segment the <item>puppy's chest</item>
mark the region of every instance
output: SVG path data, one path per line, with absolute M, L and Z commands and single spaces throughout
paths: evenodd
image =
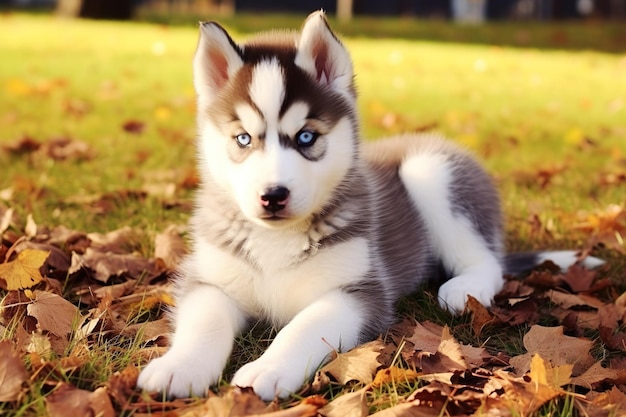
M 253 267 L 258 270 L 265 273 L 270 273 L 294 267 L 301 263 L 317 251 L 317 244 L 311 240 L 307 234 L 303 233 L 282 233 L 279 231 L 254 229 L 250 231 L 242 245 L 242 253 Z
M 284 324 L 305 307 L 321 297 L 327 292 L 358 281 L 371 270 L 370 245 L 365 238 L 356 238 L 321 249 L 312 248 L 308 237 L 282 236 L 264 232 L 263 236 L 250 236 L 245 247 L 248 254 L 248 273 L 243 273 L 236 278 L 237 284 L 230 289 L 237 289 L 239 302 L 252 315 L 265 317 L 279 324 Z

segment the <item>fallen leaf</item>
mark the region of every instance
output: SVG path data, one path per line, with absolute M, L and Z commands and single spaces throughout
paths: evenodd
M 409 369 L 400 368 L 396 366 L 391 366 L 391 367 L 379 370 L 376 374 L 372 383 L 371 384 L 372 387 L 379 387 L 387 384 L 391 384 L 413 382 L 419 378 L 421 374 L 413 370 Z
M 71 333 L 74 325 L 80 317 L 80 313 L 77 307 L 63 298 L 55 294 L 43 291 L 34 291 L 34 297 L 31 303 L 27 307 L 27 314 L 37 320 L 37 327 L 43 331 L 49 332 L 60 337 L 64 337 Z
M 480 336 L 484 327 L 494 322 L 495 320 L 495 316 L 489 312 L 489 310 L 481 303 L 477 299 L 470 295 L 468 295 L 468 299 L 464 308 L 471 313 L 472 317 L 471 325 L 475 335 Z
M 123 130 L 129 133 L 134 134 L 140 134 L 144 131 L 145 127 L 145 123 L 137 120 L 127 120 L 122 126 Z
M 276 405 L 271 402 L 269 406 L 264 402 L 255 394 L 251 388 L 247 388 L 231 387 L 224 395 L 220 396 L 212 395 L 202 404 L 196 407 L 192 407 L 180 413 L 180 417 L 215 417 L 238 416 L 243 416 L 263 414 L 276 410 Z
M 1 207 L 0 209 L 0 213 L 3 213 L 0 217 L 0 236 L 9 228 L 13 220 L 14 209 L 10 208 L 3 211 Z M 0 259 L 1 262 L 4 259 Z
M 441 411 L 434 407 L 429 407 L 415 401 L 413 402 L 403 402 L 370 415 L 370 417 L 438 417 L 442 415 Z
M 18 400 L 23 388 L 23 384 L 28 381 L 28 376 L 22 360 L 18 354 L 14 351 L 12 343 L 8 340 L 0 341 L 0 402 L 9 402 Z
M 469 369 L 466 362 L 460 345 L 450 332 L 449 328 L 445 326 L 442 331 L 441 342 L 437 350 L 438 356 L 440 356 L 440 364 L 441 368 L 433 371 L 438 372 L 461 370 Z M 432 374 L 432 371 L 427 372 Z
M 126 275 L 137 279 L 143 277 L 152 278 L 158 274 L 155 262 L 146 258 L 132 254 L 120 254 L 108 252 L 103 252 L 95 250 L 90 247 L 81 255 L 73 252 L 69 273 L 73 274 L 82 269 L 86 269 L 92 271 L 92 277 L 97 280 L 103 283 L 107 283 L 112 277 L 117 277 Z
M 596 309 L 602 307 L 605 303 L 595 297 L 582 294 L 569 294 L 554 290 L 549 290 L 546 294 L 552 302 L 564 309 L 569 309 L 573 307 L 589 307 Z
M 127 226 L 105 233 L 89 233 L 85 236 L 91 241 L 90 247 L 101 252 L 110 252 L 120 254 L 125 254 L 133 250 L 138 241 L 141 239 L 142 235 L 141 231 Z
M 369 415 L 369 408 L 367 402 L 366 395 L 369 388 L 368 386 L 357 391 L 341 395 L 337 398 L 329 403 L 319 410 L 319 415 L 326 417 L 364 417 Z
M 29 136 L 24 136 L 19 139 L 9 144 L 3 145 L 3 149 L 9 153 L 16 155 L 30 154 L 39 150 L 42 145 L 40 142 Z
M 626 384 L 626 369 L 617 367 L 607 368 L 603 367 L 601 362 L 596 362 L 582 374 L 572 379 L 570 383 L 586 388 L 591 389 L 595 388 L 598 384 L 605 382 L 609 382 L 612 384 Z
M 592 285 L 597 276 L 597 271 L 593 270 L 589 270 L 578 264 L 575 264 L 568 268 L 567 272 L 561 277 L 561 280 L 568 285 L 573 292 L 577 293 L 589 291 L 592 287 Z
M 326 374 L 330 375 L 334 380 L 343 385 L 351 381 L 367 384 L 371 383 L 377 368 L 381 365 L 377 359 L 384 345 L 379 339 L 359 346 L 345 353 L 338 353 L 336 358 L 325 365 L 317 372 L 316 379 L 320 376 Z
M 65 417 L 69 416 L 76 417 L 90 417 L 94 416 L 105 417 L 115 417 L 116 415 L 107 392 L 105 388 L 98 388 L 93 392 L 80 389 L 61 381 L 54 391 L 45 398 L 47 412 L 49 417 Z
M 594 362 L 592 357 L 589 352 L 593 345 L 593 341 L 581 338 L 572 337 L 564 335 L 562 326 L 556 327 L 546 327 L 534 325 L 524 337 L 523 342 L 528 353 L 511 358 L 510 363 L 515 369 L 516 374 L 520 376 L 529 371 L 532 358 L 535 354 L 539 354 L 544 359 L 550 362 L 553 367 L 564 365 L 573 365 L 573 370 L 572 374 L 576 376 L 581 374 L 591 366 Z
M 487 382 L 484 389 L 485 399 L 483 406 L 489 412 L 485 415 L 511 415 L 512 409 L 518 415 L 530 415 L 550 400 L 559 396 L 564 395 L 564 391 L 553 388 L 545 384 L 538 383 L 531 379 L 517 378 L 504 371 L 499 370 L 494 373 L 494 377 Z
M 529 373 L 529 377 L 536 383 L 545 385 L 560 390 L 561 387 L 570 383 L 571 381 L 571 375 L 573 367 L 572 365 L 563 365 L 555 367 L 552 367 L 549 362 L 547 364 L 539 354 L 534 354 L 531 360 Z M 561 391 L 559 392 L 563 393 L 565 392 Z
M 168 270 L 174 270 L 186 253 L 186 245 L 184 240 L 180 234 L 177 227 L 172 225 L 155 237 L 155 245 L 154 256 L 158 263 Z
M 50 252 L 31 249 L 26 249 L 18 254 L 15 260 L 0 265 L 0 288 L 7 290 L 16 290 L 30 288 L 42 281 L 45 278 L 40 274 L 40 269 L 43 265 L 49 255 Z
M 62 137 L 60 138 L 56 138 L 46 143 L 43 148 L 46 152 L 47 156 L 52 159 L 57 161 L 74 160 L 89 160 L 94 157 L 94 153 L 90 146 L 87 143 L 69 138 Z
M 605 392 L 598 392 L 592 391 L 587 394 L 586 399 L 588 401 L 578 401 L 575 403 L 577 407 L 581 411 L 583 416 L 622 416 L 626 415 L 626 394 L 618 389 L 615 385 L 611 389 Z
M 426 322 L 422 323 L 415 323 L 412 336 L 406 338 L 406 341 L 411 343 L 414 347 L 414 351 L 419 351 L 418 357 L 427 356 L 436 354 L 441 343 L 441 338 L 443 330 L 443 327 L 442 327 L 430 322 Z M 414 355 L 412 352 L 411 354 L 407 360 Z

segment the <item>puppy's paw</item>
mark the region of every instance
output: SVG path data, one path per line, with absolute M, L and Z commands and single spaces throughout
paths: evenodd
M 208 388 L 217 382 L 220 376 L 222 369 L 213 365 L 207 358 L 181 354 L 174 351 L 169 351 L 165 355 L 150 362 L 140 373 L 137 383 L 138 387 L 147 391 L 164 393 L 170 397 L 184 398 L 191 396 L 202 396 L 206 395 Z
M 255 393 L 265 401 L 270 401 L 277 396 L 283 398 L 296 391 L 301 387 L 306 376 L 304 370 L 299 367 L 297 363 L 291 363 L 287 360 L 283 361 L 266 360 L 262 357 L 254 361 L 245 365 L 237 371 L 231 383 L 240 387 L 252 387 Z
M 485 306 L 490 306 L 495 295 L 499 292 L 503 285 L 503 281 L 500 277 L 492 279 L 474 276 L 460 275 L 449 280 L 441 285 L 438 294 L 440 304 L 442 308 L 447 309 L 456 314 L 462 313 L 468 298 L 468 294 L 472 296 Z

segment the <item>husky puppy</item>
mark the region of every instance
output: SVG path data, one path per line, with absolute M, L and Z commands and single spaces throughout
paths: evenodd
M 242 367 L 231 380 L 234 385 L 250 387 L 265 400 L 295 392 L 333 350 L 347 350 L 384 332 L 394 320 L 395 302 L 444 270 L 447 281 L 438 289 L 441 306 L 460 313 L 469 294 L 488 306 L 503 284 L 503 271 L 530 267 L 546 258 L 546 254 L 503 255 L 501 214 L 498 195 L 488 175 L 468 153 L 434 135 L 407 135 L 361 145 L 353 69 L 348 52 L 330 29 L 322 11 L 308 16 L 300 33 L 279 32 L 263 34 L 242 45 L 236 44 L 222 27 L 215 23 L 202 23 L 194 64 L 194 82 L 198 98 L 198 148 L 201 183 L 190 225 L 192 250 L 178 271 L 175 306 L 171 316 L 174 328 L 170 351 L 150 363 L 141 373 L 137 384 L 145 390 L 165 392 L 172 396 L 202 395 L 219 380 L 232 348 L 233 340 L 251 319 L 266 318 L 282 328 L 265 353 L 258 359 Z M 576 261 L 575 251 L 550 253 L 564 267 Z

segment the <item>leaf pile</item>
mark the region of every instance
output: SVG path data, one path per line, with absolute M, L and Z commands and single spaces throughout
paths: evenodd
M 142 247 L 146 233 L 126 227 L 104 234 L 38 226 L 30 216 L 19 233 L 12 209 L 0 210 L 0 287 L 4 295 L 0 309 L 0 328 L 6 340 L 0 342 L 0 400 L 8 409 L 24 407 L 30 395 L 40 389 L 46 412 L 51 416 L 78 415 L 114 416 L 124 412 L 139 416 L 163 412 L 173 416 L 265 415 L 279 417 L 320 416 L 401 416 L 532 415 L 553 403 L 568 402 L 579 415 L 605 416 L 626 414 L 626 293 L 621 295 L 601 271 L 590 271 L 576 265 L 561 274 L 549 261 L 522 280 L 509 279 L 490 310 L 470 297 L 464 314 L 455 326 L 405 318 L 377 340 L 335 355 L 296 396 L 284 402 L 263 403 L 251 390 L 223 386 L 206 399 L 169 400 L 135 390 L 139 367 L 166 350 L 169 329 L 163 315 L 164 308 L 172 303 L 167 275 L 185 254 L 184 229 L 172 226 L 154 236 L 151 250 Z M 523 331 L 522 347 L 507 347 L 492 341 L 510 331 Z M 97 355 L 121 359 L 97 377 L 89 373 Z

